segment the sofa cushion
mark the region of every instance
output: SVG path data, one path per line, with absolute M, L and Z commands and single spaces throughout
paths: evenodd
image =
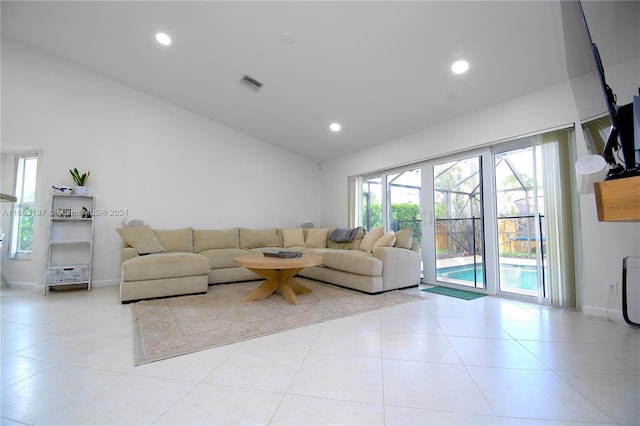
M 364 231 L 362 227 L 358 227 L 358 230 L 355 237 L 352 241 L 348 242 L 344 242 L 340 243 L 332 241 L 329 239 L 327 239 L 327 247 L 334 249 L 353 250 L 357 250 L 360 248 L 361 242 L 364 236 Z M 335 228 L 333 230 L 329 231 L 329 235 Z
M 306 247 L 298 251 L 305 253 L 321 255 L 328 251 L 330 251 L 333 249 L 321 248 L 312 248 Z
M 173 230 L 154 230 L 155 235 L 167 252 L 193 252 L 193 241 L 192 228 L 188 227 L 188 228 Z
M 327 240 L 329 232 L 329 229 L 325 228 L 309 228 L 305 231 L 307 232 L 305 243 L 305 246 L 311 248 L 327 248 Z
M 193 230 L 194 252 L 198 253 L 205 250 L 215 249 L 236 248 L 240 248 L 239 239 L 239 232 L 237 227 L 225 230 Z
M 412 247 L 413 239 L 413 230 L 410 226 L 395 233 L 396 237 L 396 240 L 394 244 L 394 247 L 409 249 L 413 248 Z
M 281 247 L 281 242 L 276 229 L 275 228 L 265 229 L 256 229 L 240 228 L 239 232 L 240 236 L 240 248 L 244 249 L 248 249 L 264 247 Z
M 189 277 L 193 276 L 206 275 L 211 271 L 211 263 L 207 257 L 192 253 L 174 253 L 156 253 L 129 259 L 122 264 L 122 277 L 123 281 L 141 281 L 159 279 Z
M 383 227 L 375 227 L 365 234 L 363 239 L 360 245 L 360 250 L 367 252 L 372 252 L 374 244 L 383 236 L 384 232 Z
M 247 252 L 241 249 L 237 248 L 227 248 L 225 249 L 216 249 L 206 250 L 198 253 L 201 255 L 206 257 L 210 260 L 211 264 L 211 269 L 229 268 L 235 266 L 234 262 L 234 258 L 248 254 Z
M 396 237 L 394 232 L 390 232 L 385 234 L 377 240 L 375 244 L 374 243 L 374 248 L 379 247 L 393 247 L 394 243 L 395 243 Z
M 134 248 L 141 254 L 161 253 L 166 251 L 151 228 L 147 225 L 139 226 L 124 228 L 116 228 L 117 231 L 127 245 Z
M 281 231 L 283 239 L 283 248 L 294 247 L 304 247 L 305 245 L 304 233 L 302 228 L 294 228 L 292 229 L 282 229 Z
M 379 259 L 374 257 L 368 253 L 357 251 L 343 252 L 326 252 L 323 257 L 323 265 L 328 268 L 360 275 L 371 276 L 378 276 L 382 275 L 383 262 Z

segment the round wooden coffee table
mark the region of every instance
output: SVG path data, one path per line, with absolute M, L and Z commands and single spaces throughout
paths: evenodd
M 307 293 L 312 291 L 298 282 L 293 278 L 301 269 L 312 266 L 321 265 L 323 260 L 321 255 L 305 254 L 301 257 L 293 258 L 286 258 L 270 257 L 259 254 L 254 255 L 247 255 L 234 258 L 234 264 L 244 267 L 266 279 L 266 281 L 241 300 L 242 302 L 265 299 L 277 290 L 288 301 L 293 304 L 298 304 L 298 300 L 295 294 Z

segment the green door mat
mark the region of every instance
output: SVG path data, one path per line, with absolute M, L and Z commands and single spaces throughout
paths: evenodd
M 436 287 L 424 289 L 422 291 L 439 294 L 466 300 L 471 300 L 486 296 L 483 294 L 455 289 L 440 286 L 436 286 Z

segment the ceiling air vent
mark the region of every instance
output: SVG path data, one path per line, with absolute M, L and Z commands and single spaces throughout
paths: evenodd
M 262 87 L 263 83 L 260 82 L 246 75 L 244 75 L 242 79 L 240 81 L 241 84 L 256 92 Z

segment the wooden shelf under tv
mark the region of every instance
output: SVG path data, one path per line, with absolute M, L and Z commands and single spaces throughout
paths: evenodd
M 634 222 L 640 222 L 640 176 L 623 178 L 598 182 L 594 184 L 597 208 L 598 220 L 603 221 Z

